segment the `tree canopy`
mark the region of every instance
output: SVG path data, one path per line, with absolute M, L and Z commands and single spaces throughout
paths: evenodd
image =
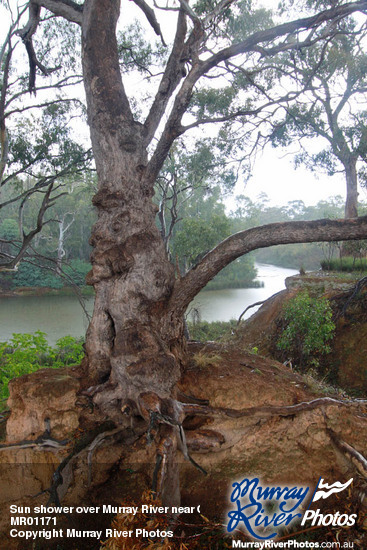
M 272 145 L 289 145 L 298 139 L 303 147 L 295 157 L 296 165 L 303 163 L 314 172 L 324 170 L 330 175 L 343 171 L 346 179 L 347 195 L 345 210 L 345 217 L 357 217 L 358 188 L 357 173 L 359 164 L 361 177 L 365 173 L 366 151 L 365 100 L 367 91 L 366 68 L 367 59 L 364 49 L 364 42 L 366 38 L 365 21 L 358 25 L 354 20 L 344 23 L 338 34 L 331 40 L 295 52 L 289 57 L 282 56 L 279 69 L 288 81 L 301 91 L 296 102 L 284 105 L 284 118 L 275 124 L 271 137 Z M 315 147 L 314 138 L 318 138 L 326 144 L 325 148 Z
M 29 62 L 29 69 L 25 62 L 20 29 L 28 8 L 6 4 L 10 21 L 7 34 L 1 46 L 0 60 L 2 65 L 0 107 L 0 185 L 1 189 L 0 208 L 2 220 L 8 219 L 17 210 L 18 231 L 14 226 L 11 234 L 2 235 L 0 254 L 0 270 L 15 270 L 27 255 L 35 256 L 31 249 L 37 236 L 49 225 L 55 224 L 53 206 L 67 191 L 67 183 L 74 181 L 74 185 L 83 178 L 91 160 L 90 148 L 79 143 L 72 129 L 73 118 L 83 116 L 83 104 L 75 93 L 75 88 L 82 80 L 77 53 L 79 41 L 72 29 L 64 25 L 61 20 L 44 19 L 41 32 L 34 43 L 26 42 L 26 51 Z M 42 74 L 43 82 L 38 84 L 36 95 L 35 80 L 37 70 Z M 39 48 L 42 43 L 42 49 L 37 58 L 34 48 Z

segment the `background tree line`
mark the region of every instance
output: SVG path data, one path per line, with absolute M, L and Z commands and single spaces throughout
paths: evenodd
M 313 220 L 323 218 L 341 218 L 344 211 L 344 199 L 340 196 L 320 201 L 316 205 L 306 206 L 303 201 L 291 201 L 283 206 L 270 205 L 267 196 L 263 193 L 254 201 L 244 195 L 236 197 L 236 205 L 229 213 L 220 186 L 209 188 L 203 187 L 185 192 L 176 207 L 180 212 L 170 230 L 168 249 L 172 259 L 183 274 L 219 242 L 235 232 L 266 223 L 296 220 Z M 96 217 L 90 200 L 96 189 L 92 175 L 89 180 L 82 179 L 65 185 L 66 193 L 50 209 L 51 222 L 35 238 L 31 249 L 16 271 L 11 273 L 2 272 L 0 278 L 1 288 L 6 289 L 26 286 L 60 288 L 73 282 L 79 286 L 84 286 L 86 275 L 90 269 L 90 253 L 89 234 Z M 319 269 L 321 261 L 339 257 L 342 243 L 314 244 L 308 243 L 265 248 L 237 260 L 226 268 L 208 285 L 208 289 L 231 288 L 243 288 L 257 286 L 254 261 L 292 268 Z M 0 224 L 0 235 L 2 251 L 12 255 L 13 241 L 19 241 L 18 209 L 13 204 L 4 209 L 4 217 Z M 29 228 L 39 208 L 39 198 L 35 196 L 28 200 L 23 219 L 25 231 Z M 357 241 L 347 245 L 351 257 L 365 255 L 366 241 Z M 166 223 L 171 223 L 171 197 L 165 206 Z M 367 211 L 367 204 L 361 203 L 358 208 L 361 214 Z M 163 231 L 158 215 L 157 226 Z

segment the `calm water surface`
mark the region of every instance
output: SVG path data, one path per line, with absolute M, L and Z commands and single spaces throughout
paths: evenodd
M 85 335 L 88 322 L 76 297 L 70 296 L 42 296 L 38 297 L 25 296 L 21 297 L 0 298 L 0 342 L 11 338 L 13 333 L 33 332 L 40 330 L 47 333 L 50 344 L 55 343 L 58 338 L 70 334 L 77 337 Z M 269 297 L 283 288 L 285 278 L 297 273 L 297 271 L 264 264 L 257 264 L 258 278 L 264 282 L 264 288 L 252 289 L 231 289 L 201 292 L 190 305 L 188 312 L 194 308 L 199 310 L 201 319 L 210 321 L 219 320 L 226 321 L 232 318 L 238 318 L 242 311 L 249 305 Z M 89 296 L 86 300 L 87 309 L 91 314 L 93 306 L 93 298 Z M 258 308 L 253 308 L 247 312 L 246 317 L 252 315 Z
M 231 319 L 237 319 L 246 308 L 248 306 L 260 301 L 265 300 L 274 294 L 285 288 L 284 282 L 287 277 L 297 274 L 298 270 L 284 268 L 266 264 L 255 264 L 258 271 L 258 279 L 264 283 L 264 288 L 240 289 L 229 289 L 214 291 L 201 291 L 188 308 L 189 320 L 194 308 L 198 309 L 201 320 L 214 321 L 228 321 Z M 247 311 L 243 318 L 248 318 L 261 306 L 257 306 Z

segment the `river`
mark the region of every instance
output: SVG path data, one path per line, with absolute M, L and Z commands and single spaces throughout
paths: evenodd
M 37 330 L 47 333 L 50 344 L 54 344 L 58 338 L 70 334 L 76 337 L 84 336 L 88 325 L 87 320 L 76 297 L 70 296 L 17 296 L 17 297 L 0 297 L 0 341 L 6 341 L 15 333 L 33 333 Z M 296 270 L 288 269 L 266 264 L 257 264 L 258 274 L 258 279 L 264 282 L 264 288 L 248 289 L 230 289 L 210 291 L 203 291 L 197 296 L 188 309 L 190 319 L 190 312 L 194 308 L 199 310 L 201 320 L 213 321 L 218 320 L 225 321 L 238 317 L 247 306 L 257 301 L 264 300 L 284 288 L 284 281 L 286 277 L 296 274 Z M 88 297 L 86 301 L 87 310 L 91 313 L 93 306 L 93 297 Z M 246 317 L 252 315 L 257 308 L 253 308 L 247 312 Z

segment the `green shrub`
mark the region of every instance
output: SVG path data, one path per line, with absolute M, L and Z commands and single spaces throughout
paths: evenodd
M 75 284 L 79 286 L 85 286 L 85 279 L 87 274 L 91 269 L 91 264 L 85 261 L 79 259 L 75 259 L 70 261 L 69 265 L 65 266 L 64 270 L 66 274 L 70 277 Z
M 63 266 L 63 270 L 70 280 L 62 278 L 51 271 L 26 262 L 21 263 L 18 270 L 15 275 L 12 275 L 11 282 L 11 287 L 45 287 L 55 289 L 60 289 L 65 286 L 71 286 L 71 281 L 78 286 L 84 286 L 87 273 L 91 270 L 91 264 L 85 261 L 76 259 L 70 261 L 70 263 Z
M 65 336 L 57 341 L 55 347 L 49 346 L 46 338 L 46 334 L 37 330 L 34 334 L 13 334 L 13 336 L 9 341 L 0 343 L 0 400 L 5 400 L 8 396 L 8 382 L 13 378 L 36 371 L 41 368 L 47 367 L 58 368 L 67 365 L 79 364 L 84 355 L 83 348 L 83 342 L 70 336 Z
M 315 298 L 310 296 L 307 291 L 303 291 L 288 302 L 283 309 L 283 319 L 285 326 L 277 343 L 277 348 L 286 352 L 290 355 L 296 366 L 304 370 L 319 366 L 319 360 L 321 356 L 331 351 L 329 344 L 334 335 L 335 326 L 332 320 L 332 312 L 329 301 L 325 298 Z

